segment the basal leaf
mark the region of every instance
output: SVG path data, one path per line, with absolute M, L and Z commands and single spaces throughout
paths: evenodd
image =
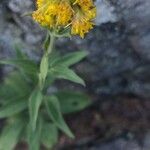
M 70 137 L 72 138 L 74 137 L 72 133 L 69 128 L 65 122 L 61 113 L 61 110 L 59 102 L 57 98 L 58 97 L 53 96 L 49 96 L 45 98 L 45 103 L 48 114 L 53 122 L 54 122 L 54 124 L 64 132 Z
M 23 124 L 19 121 L 14 121 L 14 122 L 4 127 L 4 128 L 0 136 L 0 150 L 13 150 L 16 145 L 20 139 L 20 137 L 19 137 L 21 132 L 23 128 Z
M 31 127 L 30 128 L 31 125 L 28 126 L 28 138 L 29 150 L 40 150 L 40 146 L 41 142 L 40 144 L 41 134 L 43 124 L 42 119 L 38 119 L 37 123 L 36 130 L 33 131 Z
M 50 149 L 51 148 L 57 143 L 58 139 L 58 132 L 57 128 L 54 124 L 50 123 L 46 123 L 46 121 L 43 125 L 41 138 L 41 142 L 45 147 Z
M 30 121 L 30 122 L 33 132 L 36 128 L 36 124 L 37 122 L 39 109 L 41 105 L 42 101 L 42 94 L 40 90 L 36 88 L 32 93 L 29 99 L 29 107 Z
M 19 100 L 21 99 L 14 101 L 7 104 L 8 105 L 2 106 L 0 108 L 0 118 L 4 118 L 12 116 L 26 109 L 27 107 L 27 100 L 25 99 Z
M 5 80 L 1 83 L 0 90 L 0 94 L 1 102 L 4 104 L 6 104 L 10 102 L 10 101 L 14 101 L 18 100 L 19 101 L 23 99 L 29 95 L 32 87 L 28 83 L 20 73 L 16 71 L 12 72 L 4 79 Z
M 19 72 L 14 72 L 10 73 L 10 75 L 5 79 L 4 83 L 7 87 L 12 89 L 13 92 L 15 92 L 15 94 L 19 95 L 23 96 L 21 95 L 25 95 L 29 94 L 29 93 L 31 89 L 29 85 L 28 84 L 28 83 L 22 76 Z
M 0 64 L 8 65 L 12 65 L 20 69 L 23 69 L 25 72 L 33 74 L 37 73 L 38 69 L 37 65 L 32 61 L 28 59 L 11 59 L 7 60 L 0 60 Z
M 90 98 L 85 94 L 78 92 L 70 91 L 72 92 L 68 91 L 63 91 L 55 93 L 58 98 L 61 108 L 62 112 L 66 114 L 67 113 L 71 113 L 80 111 L 85 108 L 89 106 L 91 103 Z

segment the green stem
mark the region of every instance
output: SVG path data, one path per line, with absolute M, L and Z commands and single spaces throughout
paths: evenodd
M 47 50 L 47 54 L 49 55 L 52 51 L 54 47 L 55 38 L 54 34 L 49 32 L 50 38 L 50 43 Z
M 54 47 L 55 37 L 56 36 L 52 35 L 54 34 L 49 32 L 50 40 L 49 44 L 47 48 L 44 52 L 44 54 L 41 60 L 40 66 L 39 81 L 39 86 L 41 90 L 42 91 L 44 87 L 45 81 L 48 73 L 49 65 L 49 56 L 53 50 Z

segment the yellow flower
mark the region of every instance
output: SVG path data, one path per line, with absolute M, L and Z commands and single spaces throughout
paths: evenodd
M 37 0 L 37 7 L 39 8 L 43 6 L 43 5 L 47 3 L 47 1 L 45 0 Z
M 92 0 L 76 0 L 74 4 L 75 9 L 76 8 L 74 17 L 72 22 L 71 33 L 75 35 L 80 35 L 83 39 L 85 34 L 86 33 L 87 33 L 92 29 L 94 24 L 93 25 L 92 18 L 93 20 L 96 16 L 96 7 L 95 9 L 94 4 Z M 79 6 L 81 7 L 78 7 Z
M 46 27 L 53 29 L 65 28 L 66 26 L 71 28 L 71 34 L 77 35 L 77 34 L 81 36 L 83 38 L 85 34 L 86 33 L 91 29 L 93 28 L 93 24 L 92 20 L 95 18 L 96 14 L 96 9 L 94 5 L 93 0 L 37 0 L 37 10 L 33 12 L 33 19 L 43 26 Z
M 72 19 L 73 11 L 72 7 L 71 6 L 69 1 L 67 0 L 61 0 L 61 1 L 58 8 L 58 12 L 56 20 L 57 25 L 64 26 L 65 26 L 70 23 L 71 19 Z
M 79 18 L 75 18 L 72 23 L 71 32 L 71 33 L 75 35 L 79 35 L 83 38 L 84 38 L 85 33 L 88 33 L 90 29 L 91 30 L 93 27 L 93 23 L 87 20 L 85 19 L 87 18 L 81 17 Z
M 93 0 L 76 0 L 74 3 L 74 4 L 78 4 L 80 7 L 88 9 L 92 7 L 94 7 L 94 5 Z

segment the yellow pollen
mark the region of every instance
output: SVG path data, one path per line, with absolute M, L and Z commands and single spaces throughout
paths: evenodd
M 96 14 L 96 8 L 94 5 L 94 4 L 93 0 L 37 0 L 37 10 L 33 12 L 32 17 L 33 15 L 33 19 L 41 25 L 41 26 L 51 28 L 49 29 L 65 28 L 66 26 L 71 28 L 71 34 L 75 35 L 79 35 L 83 38 L 86 33 L 93 28 L 93 19 L 95 18 Z

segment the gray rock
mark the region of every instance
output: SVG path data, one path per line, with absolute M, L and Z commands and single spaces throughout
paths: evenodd
M 109 142 L 105 144 L 103 144 L 99 146 L 96 147 L 98 148 L 92 148 L 88 150 L 147 150 L 145 149 L 144 149 L 140 146 L 139 145 L 136 141 L 132 140 L 134 141 L 127 141 L 123 139 L 117 139 L 117 140 L 110 142 Z
M 150 148 L 150 133 L 146 133 L 148 134 L 145 136 L 144 142 L 144 146 L 145 150 L 149 150 Z
M 97 0 L 95 3 L 98 8 L 97 11 L 97 16 L 95 22 L 96 20 L 96 25 L 100 25 L 104 23 L 113 22 L 111 23 L 117 22 L 118 18 L 116 13 L 115 12 L 115 7 L 111 5 L 109 1 L 107 0 Z
M 65 53 L 69 51 L 73 51 L 79 49 L 83 49 L 88 50 L 90 54 L 85 62 L 78 66 L 78 72 L 83 74 L 90 85 L 88 90 L 94 94 L 99 96 L 104 95 L 118 95 L 122 93 L 127 94 L 132 94 L 146 98 L 150 98 L 149 91 L 150 83 L 149 74 L 150 62 L 149 64 L 150 50 L 149 52 L 150 46 L 149 42 L 150 40 L 150 30 L 149 26 L 150 22 L 150 9 L 149 11 L 150 1 L 148 0 L 135 0 L 137 1 L 129 0 L 96 0 L 97 10 L 97 14 L 96 23 L 97 25 L 93 31 L 88 34 L 84 40 L 79 39 L 81 38 L 63 39 L 58 39 L 56 46 L 61 52 Z M 12 46 L 13 48 L 14 43 L 18 43 L 23 46 L 23 50 L 27 51 L 32 57 L 34 57 L 33 52 L 35 49 L 37 53 L 40 53 L 42 48 L 42 42 L 45 35 L 44 30 L 41 29 L 37 24 L 33 22 L 31 17 L 21 17 L 26 12 L 31 12 L 34 8 L 32 0 L 11 0 L 9 1 L 1 1 L 0 6 L 2 8 L 0 11 L 1 20 L 0 25 L 0 45 L 1 49 L 5 49 L 1 53 L 1 57 L 8 56 L 8 53 L 13 53 Z M 137 72 L 138 69 L 141 72 Z
M 17 0 L 10 0 L 8 3 L 8 7 L 15 13 L 20 13 L 21 14 L 32 11 L 33 5 L 33 1 L 29 0 L 21 0 L 23 1 Z
M 66 147 L 59 150 L 71 150 L 69 149 L 76 150 L 149 150 L 150 148 L 150 147 L 149 143 L 146 143 L 150 141 L 149 136 L 148 136 L 144 138 L 146 139 L 145 140 L 146 144 L 142 145 L 143 144 L 138 144 L 138 142 L 136 140 L 132 139 L 119 138 L 113 139 L 110 141 L 104 142 L 100 142 L 100 144 L 95 143 L 94 145 L 94 143 L 89 145 L 90 146 L 82 145 L 73 146 L 70 148 L 71 147 Z M 147 140 L 149 141 L 146 141 Z
M 97 0 L 96 5 L 97 5 L 98 13 L 96 20 L 96 26 L 82 41 L 80 38 L 74 37 L 71 39 L 58 39 L 56 46 L 63 53 L 84 49 L 90 53 L 87 59 L 78 65 L 77 64 L 76 70 L 86 79 L 87 85 L 87 91 L 98 99 L 103 99 L 103 96 L 117 96 L 122 94 L 138 96 L 144 99 L 150 99 L 150 8 L 150 0 Z M 22 17 L 23 13 L 34 11 L 33 0 L 0 0 L 0 19 L 1 17 L 0 26 L 0 59 L 15 55 L 14 53 L 13 47 L 15 43 L 22 45 L 23 51 L 27 52 L 32 58 L 38 59 L 35 55 L 35 53 L 39 55 L 42 51 L 42 44 L 45 34 L 44 30 L 40 28 L 37 24 L 33 22 L 31 17 Z M 150 150 L 149 141 L 149 134 L 145 139 L 144 146 L 145 144 L 145 149 L 139 146 L 135 140 L 127 141 L 123 139 L 119 139 L 106 143 L 93 146 L 90 150 Z M 50 90 L 55 91 L 55 87 Z M 88 150 L 86 146 L 86 150 Z
M 129 36 L 129 39 L 133 48 L 143 59 L 147 59 L 150 60 L 150 55 L 149 48 L 150 50 L 150 45 L 148 41 L 150 41 L 150 25 L 149 27 L 150 21 L 150 13 L 149 9 L 150 5 L 150 1 L 148 0 L 134 0 L 136 1 L 130 0 L 125 0 L 127 1 L 121 0 L 117 0 L 116 2 L 117 4 L 117 8 L 125 22 L 126 28 L 127 26 L 128 32 L 129 32 L 133 33 Z

